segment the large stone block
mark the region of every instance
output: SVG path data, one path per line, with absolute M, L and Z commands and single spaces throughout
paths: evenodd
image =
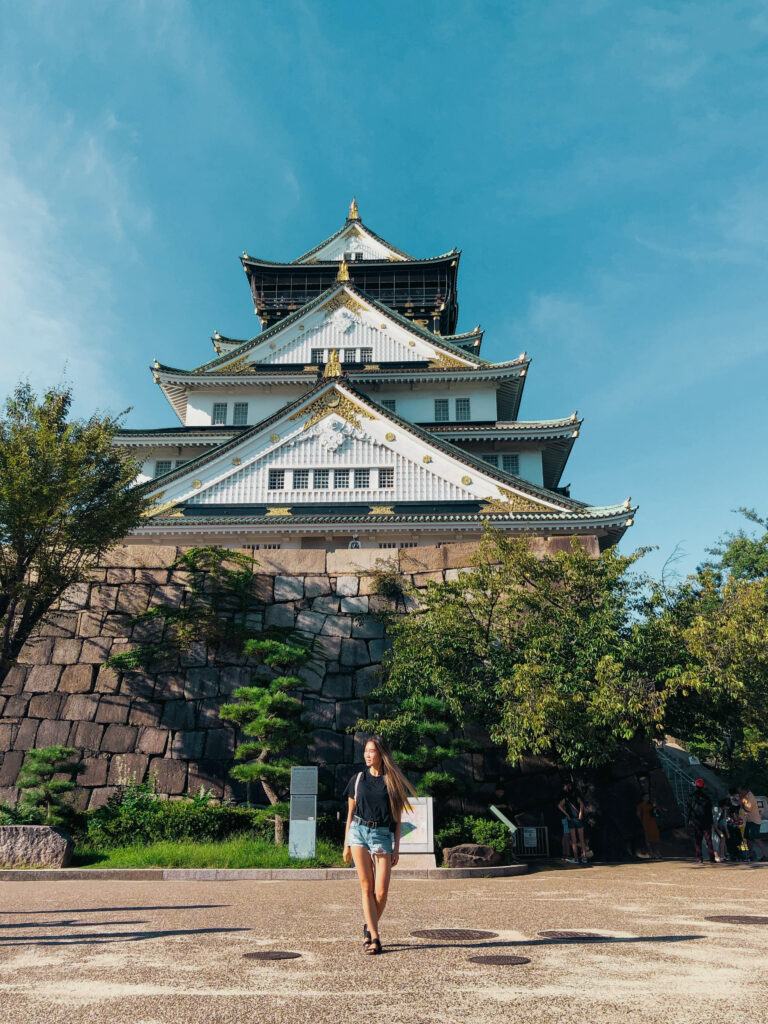
M 22 717 L 27 714 L 30 698 L 24 694 L 16 694 L 3 698 L 5 701 L 4 714 L 7 719 L 16 719 Z
M 58 638 L 54 640 L 53 650 L 51 658 L 52 663 L 68 666 L 73 666 L 78 662 L 82 646 L 82 641 L 74 638 Z
M 22 692 L 28 671 L 27 666 L 15 665 L 6 673 L 5 677 L 0 684 L 0 693 L 7 695 L 16 695 Z
M 35 743 L 35 738 L 39 724 L 39 720 L 30 718 L 26 718 L 20 722 L 18 729 L 15 736 L 13 745 L 14 749 L 23 751 L 34 748 Z
M 220 728 L 210 730 L 206 733 L 205 744 L 205 755 L 206 759 L 212 759 L 217 761 L 228 760 L 234 757 L 234 751 L 235 747 L 233 730 Z
M 399 570 L 403 573 L 408 573 L 434 571 L 445 568 L 446 562 L 445 545 L 410 548 L 403 548 L 398 551 Z
M 51 612 L 43 619 L 38 628 L 37 632 L 42 637 L 70 637 L 74 636 L 78 627 L 78 613 L 71 611 Z
M 71 741 L 71 745 L 80 750 L 99 751 L 104 730 L 104 726 L 91 722 L 77 722 Z
M 152 590 L 149 604 L 152 606 L 160 605 L 170 607 L 175 609 L 181 606 L 185 591 L 183 587 L 175 584 L 169 584 L 167 585 L 157 586 Z
M 272 605 L 265 610 L 264 620 L 265 626 L 272 626 L 286 628 L 294 628 L 295 616 L 293 605 L 289 603 L 290 604 Z
M 329 616 L 322 627 L 321 634 L 329 636 L 347 637 L 351 637 L 351 619 L 346 616 Z
M 105 569 L 105 582 L 109 584 L 117 584 L 133 582 L 134 580 L 135 570 L 130 567 L 121 567 L 117 568 Z
M 94 720 L 98 723 L 114 723 L 123 724 L 127 723 L 130 704 L 130 698 L 122 695 L 104 695 L 100 699 Z
M 365 713 L 365 706 L 363 700 L 353 700 L 349 701 L 337 702 L 335 706 L 336 712 L 335 726 L 338 731 L 343 733 L 347 733 L 348 729 L 354 727 L 357 722 Z
M 101 750 L 113 753 L 126 753 L 134 749 L 137 737 L 138 731 L 137 727 L 117 724 L 109 724 L 106 729 L 101 744 Z
M 321 635 L 315 638 L 312 647 L 312 654 L 314 660 L 320 659 L 326 662 L 331 662 L 338 661 L 340 656 L 341 642 L 342 637 L 333 637 Z
M 133 702 L 131 705 L 128 717 L 129 724 L 134 725 L 143 725 L 154 726 L 159 725 L 162 713 L 162 706 L 156 702 L 140 699 Z
M 358 594 L 359 586 L 359 577 L 351 575 L 345 575 L 336 577 L 336 594 L 341 597 L 353 597 Z
M 274 580 L 274 601 L 279 602 L 298 600 L 304 597 L 304 581 L 302 576 L 287 576 L 277 575 Z
M 384 624 L 369 616 L 366 616 L 359 620 L 353 620 L 352 627 L 352 638 L 378 639 L 384 636 Z
M 63 610 L 78 610 L 86 606 L 88 599 L 89 584 L 86 582 L 80 582 L 71 585 L 65 589 L 59 600 L 59 608 Z
M 381 680 L 381 667 L 377 663 L 357 670 L 354 674 L 354 684 L 353 689 L 355 697 L 366 697 L 378 685 Z
M 41 721 L 35 737 L 35 748 L 41 748 L 55 746 L 65 746 L 67 745 L 72 725 L 70 721 L 58 721 L 45 720 Z
M 106 785 L 109 764 L 109 760 L 105 757 L 91 757 L 89 758 L 84 758 L 81 763 L 85 770 L 77 778 L 78 786 L 90 788 Z
M 162 725 L 174 731 L 181 731 L 193 729 L 195 722 L 195 713 L 194 708 L 191 704 L 184 700 L 176 700 L 172 701 L 168 701 L 165 705 L 162 718 Z
M 228 696 L 232 694 L 235 689 L 249 685 L 251 678 L 251 669 L 246 666 L 226 666 L 220 670 L 219 687 L 220 694 L 223 696 Z
M 115 796 L 119 793 L 119 787 L 109 786 L 92 789 L 88 805 L 88 810 L 92 811 L 104 806 Z
M 80 637 L 91 638 L 101 635 L 104 616 L 102 612 L 92 611 L 81 611 L 77 617 L 77 635 Z
M 37 665 L 47 665 L 50 661 L 54 644 L 54 639 L 50 638 L 32 638 L 25 643 L 20 652 L 18 658 L 19 664 L 39 666 Z
M 97 711 L 100 699 L 98 695 L 88 694 L 74 694 L 67 697 L 62 712 L 62 718 L 73 721 L 92 721 Z
M 95 664 L 73 664 L 64 666 L 58 687 L 59 691 L 70 694 L 87 693 L 92 689 L 96 668 Z
M 287 549 L 259 551 L 257 559 L 259 572 L 264 574 L 293 576 L 294 575 L 312 575 L 325 573 L 326 554 L 323 550 L 301 549 Z
M 322 688 L 324 677 L 324 671 L 315 671 L 311 664 L 302 667 L 298 674 L 303 682 L 303 689 L 312 692 L 319 693 Z
M 389 561 L 382 553 L 382 549 L 374 548 L 351 549 L 343 548 L 328 552 L 326 560 L 327 566 L 327 571 L 330 576 L 351 575 L 357 576 L 367 571 L 385 566 Z
M 136 583 L 148 584 L 152 586 L 164 585 L 169 582 L 170 572 L 168 569 L 164 569 L 156 568 L 152 569 L 144 568 L 137 568 L 134 573 L 134 579 Z
M 25 756 L 25 751 L 21 750 L 6 750 L 0 769 L 0 787 L 14 787 Z
M 310 698 L 306 697 L 303 701 L 304 712 L 308 722 L 313 728 L 321 728 L 332 729 L 334 726 L 336 711 L 336 703 L 331 700 L 325 700 Z
M 149 603 L 150 591 L 150 587 L 146 585 L 133 583 L 120 585 L 115 607 L 115 611 L 136 615 L 146 610 Z
M 327 617 L 322 614 L 309 611 L 302 611 L 296 616 L 295 627 L 297 631 L 315 635 L 320 633 Z
M 13 734 L 16 727 L 15 724 L 8 721 L 2 721 L 0 724 L 0 758 L 6 752 L 11 750 L 13 738 Z
M 190 763 L 188 769 L 188 779 L 187 786 L 189 794 L 197 794 L 201 788 L 210 791 L 214 798 L 219 799 L 223 797 L 226 774 L 221 765 L 215 761 L 202 760 Z
M 11 825 L 0 827 L 0 865 L 5 868 L 30 867 L 64 868 L 69 864 L 74 848 L 74 843 L 70 836 L 58 828 L 42 825 Z
M 361 639 L 343 639 L 341 648 L 340 665 L 348 667 L 357 667 L 365 665 L 369 663 L 370 659 L 367 645 L 365 641 Z
M 137 672 L 133 671 L 124 673 L 121 678 L 120 687 L 120 693 L 134 699 L 152 699 L 155 692 L 155 678 L 150 672 Z
M 94 685 L 95 692 L 104 693 L 114 693 L 118 691 L 121 680 L 120 674 L 113 669 L 103 666 L 99 668 Z
M 143 754 L 133 753 L 116 754 L 111 760 L 108 781 L 110 785 L 126 786 L 131 783 L 141 783 L 146 773 L 149 758 Z
M 501 863 L 501 856 L 491 846 L 468 843 L 444 849 L 443 856 L 445 866 L 452 868 L 479 868 L 495 866 Z
M 94 584 L 91 588 L 90 596 L 88 604 L 90 608 L 102 611 L 115 611 L 118 594 L 118 587 L 105 584 Z
M 180 664 L 182 668 L 186 668 L 198 666 L 203 666 L 207 664 L 208 652 L 205 643 L 197 641 L 192 643 L 181 655 L 180 660 Z
M 312 741 L 307 747 L 309 759 L 312 763 L 326 763 L 335 764 L 343 761 L 344 748 L 343 737 L 334 731 L 321 729 L 314 732 Z
M 168 738 L 170 734 L 166 729 L 150 727 L 140 729 L 136 748 L 138 752 L 150 755 L 161 755 L 165 754 Z
M 352 697 L 352 676 L 348 674 L 336 674 L 326 676 L 322 690 L 322 695 L 327 698 L 343 699 Z
M 149 771 L 156 775 L 156 781 L 157 791 L 162 794 L 173 795 L 179 795 L 185 791 L 187 779 L 187 762 L 182 760 L 169 758 L 153 758 L 150 762 Z
M 129 544 L 131 545 L 119 545 L 102 555 L 99 561 L 99 567 L 123 567 L 128 565 L 138 568 L 151 568 L 166 569 L 176 559 L 179 549 L 170 546 L 140 545 Z
M 51 692 L 55 690 L 62 672 L 62 666 L 58 665 L 33 665 L 25 682 L 25 688 L 27 692 L 34 693 L 38 693 Z
M 187 670 L 184 691 L 184 695 L 187 700 L 205 699 L 217 696 L 219 689 L 219 670 L 211 667 L 196 667 Z
M 186 678 L 186 672 L 170 672 L 157 674 L 154 695 L 155 699 L 162 700 L 178 699 L 183 697 Z
M 134 631 L 131 616 L 123 613 L 111 613 L 107 614 L 102 625 L 102 635 L 111 637 L 125 641 L 129 639 Z
M 370 661 L 375 664 L 381 663 L 384 653 L 392 646 L 391 641 L 386 638 L 369 640 L 368 645 Z
M 413 574 L 413 582 L 416 587 L 420 588 L 424 588 L 430 583 L 441 583 L 443 580 L 443 571 L 439 570 Z
M 113 642 L 112 638 L 103 636 L 84 640 L 80 657 L 80 661 L 85 664 L 101 665 L 106 660 L 110 653 Z
M 329 595 L 331 592 L 330 580 L 328 576 L 312 576 L 306 578 L 304 582 L 305 592 L 305 598 L 315 598 L 319 596 Z
M 32 718 L 51 719 L 57 719 L 63 698 L 60 694 L 56 693 L 37 694 L 30 699 L 28 713 Z
M 194 760 L 202 757 L 203 753 L 206 733 L 199 730 L 193 731 L 182 731 L 173 733 L 171 745 L 171 757 L 187 760 Z
M 317 597 L 312 600 L 311 611 L 325 615 L 334 615 L 338 613 L 340 605 L 340 600 L 335 595 L 330 595 Z
M 369 609 L 369 599 L 365 596 L 359 596 L 357 597 L 346 597 L 341 599 L 341 607 L 340 609 L 342 613 L 356 616 L 367 613 Z

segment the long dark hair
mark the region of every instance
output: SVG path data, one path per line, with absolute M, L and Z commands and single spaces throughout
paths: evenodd
M 375 734 L 367 738 L 366 743 L 373 743 L 382 761 L 382 771 L 387 789 L 392 816 L 395 822 L 400 821 L 404 809 L 412 809 L 407 796 L 416 796 L 416 791 L 410 782 L 394 762 L 391 751 L 387 743 L 381 735 Z

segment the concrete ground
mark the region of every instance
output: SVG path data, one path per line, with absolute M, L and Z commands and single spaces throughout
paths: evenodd
M 768 925 L 712 923 L 706 914 L 768 915 L 768 868 L 674 862 L 543 870 L 516 878 L 441 882 L 395 880 L 382 930 L 386 956 L 362 956 L 358 885 L 352 882 L 147 882 L 89 881 L 0 883 L 0 1007 L 8 1024 L 262 1024 L 367 1024 L 460 1024 L 600 1022 L 753 1024 L 768 1019 Z M 414 939 L 412 930 L 437 927 L 483 929 L 499 933 L 497 938 L 461 942 Z M 531 958 L 523 967 L 474 965 L 468 958 L 480 954 L 514 954 Z M 536 935 L 550 929 L 597 931 L 602 939 L 559 942 Z M 243 954 L 271 948 L 301 952 L 300 959 L 277 961 L 244 960 Z

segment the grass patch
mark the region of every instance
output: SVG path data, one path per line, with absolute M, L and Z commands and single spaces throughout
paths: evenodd
M 316 856 L 310 859 L 300 860 L 289 858 L 287 845 L 277 846 L 265 839 L 239 837 L 224 841 L 205 843 L 197 842 L 167 841 L 144 845 L 130 846 L 101 851 L 85 847 L 77 847 L 71 863 L 71 867 L 92 868 L 303 868 L 344 866 L 340 847 L 321 840 L 317 841 Z

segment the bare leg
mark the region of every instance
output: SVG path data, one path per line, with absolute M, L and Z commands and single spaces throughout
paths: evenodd
M 576 839 L 574 842 L 574 855 L 578 860 L 579 855 L 577 852 L 577 841 L 581 851 L 580 856 L 586 860 L 586 851 L 584 831 L 583 827 L 576 830 Z
M 364 918 L 373 939 L 378 937 L 378 917 L 376 905 L 375 886 L 373 863 L 367 848 L 359 846 L 351 846 L 352 855 L 361 885 L 362 893 L 362 906 Z
M 375 865 L 375 901 L 377 917 L 380 920 L 386 906 L 391 876 L 391 855 L 387 854 L 375 855 L 374 861 Z
M 577 833 L 575 829 L 571 829 L 569 834 L 571 842 L 571 855 L 573 859 L 577 860 L 579 859 L 578 848 L 578 842 Z

